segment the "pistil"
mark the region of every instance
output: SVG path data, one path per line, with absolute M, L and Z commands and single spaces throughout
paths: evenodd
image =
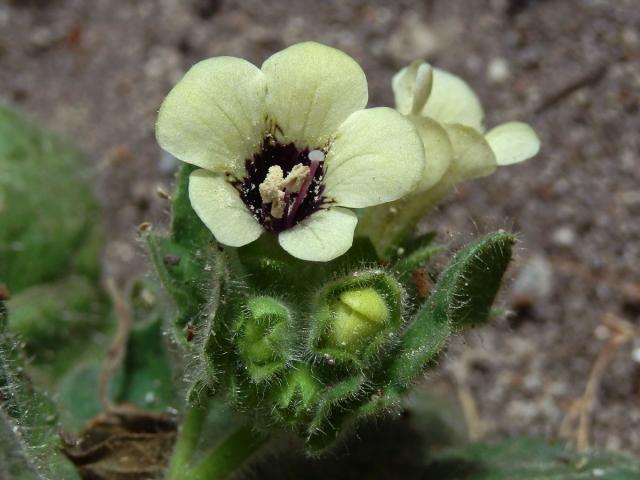
M 320 164 L 324 159 L 325 156 L 323 152 L 319 150 L 314 150 L 309 153 L 308 157 L 310 161 L 310 165 L 307 168 L 308 173 L 302 185 L 293 205 L 289 211 L 287 221 L 287 228 L 293 227 L 293 222 L 296 218 L 296 214 L 305 198 L 309 190 L 312 181 Z

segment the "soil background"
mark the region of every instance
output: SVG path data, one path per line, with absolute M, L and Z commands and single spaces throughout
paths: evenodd
M 418 57 L 463 76 L 478 93 L 485 107 L 488 126 L 516 118 L 533 124 L 544 145 L 537 159 L 501 170 L 489 178 L 464 185 L 423 222 L 422 229 L 438 229 L 440 240 L 453 248 L 484 232 L 503 227 L 520 233 L 517 256 L 500 300 L 510 314 L 453 342 L 446 357 L 426 381 L 472 401 L 476 411 L 468 410 L 471 432 L 476 436 L 503 433 L 534 433 L 557 439 L 561 423 L 582 392 L 598 355 L 616 333 L 614 325 L 640 330 L 640 3 L 636 0 L 483 0 L 381 1 L 337 0 L 313 1 L 147 0 L 0 0 L 0 97 L 43 125 L 67 136 L 82 147 L 96 167 L 96 184 L 106 215 L 108 242 L 104 255 L 109 275 L 124 278 L 146 269 L 143 253 L 136 240 L 135 227 L 144 221 L 166 226 L 168 204 L 155 193 L 158 187 L 171 191 L 176 161 L 159 150 L 154 138 L 155 114 L 164 96 L 190 65 L 203 58 L 219 55 L 241 56 L 259 64 L 272 53 L 294 42 L 313 39 L 345 50 L 363 66 L 370 84 L 370 105 L 392 105 L 391 77 L 397 70 Z M 610 359 L 598 388 L 591 419 L 591 445 L 640 454 L 640 336 L 631 334 Z

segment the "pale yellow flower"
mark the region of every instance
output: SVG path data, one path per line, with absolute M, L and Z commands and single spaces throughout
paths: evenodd
M 414 121 L 423 139 L 431 168 L 427 169 L 416 191 L 425 191 L 442 181 L 452 186 L 462 181 L 489 175 L 495 171 L 496 167 L 522 162 L 536 155 L 540 147 L 540 141 L 531 127 L 524 123 L 515 121 L 501 124 L 485 133 L 483 109 L 476 95 L 464 80 L 452 74 L 417 60 L 396 74 L 392 83 L 397 109 Z
M 423 175 L 412 192 L 401 199 L 368 210 L 361 218 L 357 233 L 371 238 L 381 256 L 387 256 L 399 246 L 403 239 L 411 233 L 419 221 L 427 213 L 461 182 L 493 174 L 497 167 L 521 162 L 532 157 L 538 153 L 540 146 L 539 140 L 532 128 L 522 122 L 509 122 L 498 126 L 485 133 L 483 120 L 484 113 L 477 97 L 470 87 L 462 79 L 443 70 L 434 68 L 422 61 L 416 61 L 401 70 L 394 76 L 392 84 L 397 109 L 414 123 L 423 141 L 427 162 Z
M 281 246 L 295 257 L 315 261 L 328 261 L 346 252 L 351 246 L 357 219 L 351 208 L 361 208 L 396 200 L 411 191 L 422 177 L 425 163 L 422 141 L 411 121 L 392 108 L 364 109 L 368 99 L 367 79 L 358 64 L 343 52 L 317 43 L 307 42 L 292 46 L 268 58 L 260 68 L 242 59 L 231 57 L 210 58 L 193 66 L 169 94 L 160 108 L 156 129 L 157 139 L 163 148 L 181 160 L 199 167 L 190 177 L 189 190 L 192 207 L 221 244 L 238 247 L 252 242 L 265 232 L 276 235 Z

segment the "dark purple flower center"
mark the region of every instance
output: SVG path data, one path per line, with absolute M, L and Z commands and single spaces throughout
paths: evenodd
M 310 149 L 299 151 L 293 143 L 285 145 L 278 143 L 271 138 L 265 138 L 260 152 L 245 161 L 246 175 L 243 179 L 234 180 L 233 184 L 240 194 L 241 198 L 253 215 L 266 230 L 274 233 L 278 233 L 292 227 L 302 220 L 318 210 L 325 200 L 323 196 L 324 186 L 322 182 L 324 171 L 323 161 L 309 159 Z M 264 201 L 269 199 L 261 190 L 260 186 L 270 181 L 274 175 L 269 169 L 275 166 L 280 168 L 284 179 L 292 178 L 295 169 L 307 172 L 298 178 L 296 185 L 291 188 L 284 186 L 280 189 L 278 200 Z

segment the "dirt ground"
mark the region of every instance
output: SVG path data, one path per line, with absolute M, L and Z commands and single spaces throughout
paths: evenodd
M 514 118 L 532 123 L 543 141 L 543 150 L 537 158 L 461 188 L 422 227 L 439 229 L 441 240 L 456 246 L 478 233 L 505 227 L 519 232 L 518 258 L 501 299 L 510 316 L 458 340 L 428 382 L 448 386 L 461 396 L 474 435 L 522 432 L 558 437 L 563 419 L 584 391 L 597 357 L 592 413 L 585 417 L 591 446 L 640 453 L 640 156 L 640 10 L 637 0 L 472 0 L 377 1 L 343 0 L 308 1 L 126 0 L 0 0 L 0 97 L 79 144 L 95 164 L 98 190 L 105 209 L 109 242 L 104 254 L 110 275 L 125 276 L 145 269 L 142 252 L 136 243 L 135 227 L 144 220 L 165 225 L 167 204 L 156 195 L 157 186 L 170 190 L 175 162 L 161 152 L 154 139 L 155 115 L 161 100 L 184 71 L 197 60 L 216 55 L 239 55 L 259 64 L 271 53 L 297 41 L 315 39 L 345 50 L 359 61 L 369 77 L 371 105 L 391 105 L 390 79 L 396 70 L 418 57 L 463 76 L 477 90 L 485 106 L 489 125 Z

